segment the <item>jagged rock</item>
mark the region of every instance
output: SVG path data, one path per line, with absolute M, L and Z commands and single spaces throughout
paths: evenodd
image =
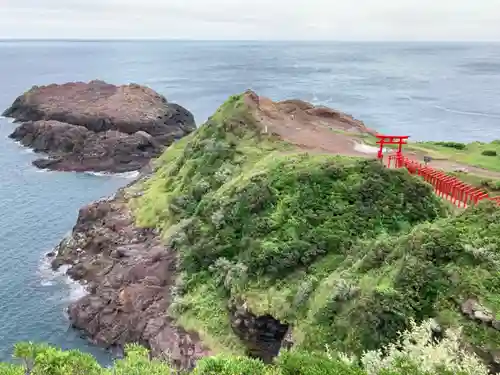
M 67 274 L 74 279 L 85 283 L 89 294 L 70 304 L 68 313 L 72 326 L 83 331 L 90 341 L 96 344 L 119 350 L 128 342 L 139 343 L 149 348 L 155 357 L 168 359 L 175 367 L 189 369 L 193 367 L 197 359 L 210 353 L 202 344 L 197 334 L 187 332 L 173 323 L 173 319 L 167 314 L 172 299 L 171 290 L 174 283 L 176 264 L 176 253 L 163 245 L 155 231 L 136 228 L 125 198 L 124 189 L 120 189 L 113 199 L 108 199 L 95 202 L 80 209 L 77 221 L 70 237 L 64 239 L 57 247 L 57 255 L 53 260 L 53 267 L 57 268 L 66 263 L 69 267 Z
M 50 157 L 36 160 L 32 163 L 38 167 L 58 170 L 123 172 L 141 169 L 150 159 L 159 155 L 165 147 L 195 129 L 194 119 L 191 113 L 179 105 L 167 102 L 166 98 L 146 87 L 134 84 L 121 86 L 116 86 L 100 81 L 92 81 L 88 83 L 80 82 L 34 87 L 16 99 L 2 115 L 15 118 L 16 122 L 24 122 L 9 136 L 38 152 L 47 153 Z
M 470 318 L 470 319 L 477 320 L 483 323 L 488 324 L 492 323 L 494 316 L 492 312 L 488 309 L 480 304 L 477 300 L 473 299 L 468 299 L 461 305 L 461 309 L 462 313 Z
M 474 313 L 474 317 L 477 321 L 478 320 L 483 323 L 488 324 L 492 322 L 493 320 L 493 316 L 490 314 L 486 312 L 482 311 L 475 311 Z
M 500 321 L 498 320 L 494 320 L 492 323 L 492 327 L 499 331 L 500 331 Z

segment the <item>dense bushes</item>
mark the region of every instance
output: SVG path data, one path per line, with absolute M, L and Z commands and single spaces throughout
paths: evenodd
M 459 150 L 464 150 L 467 146 L 466 144 L 458 142 L 446 141 L 442 142 L 432 142 L 433 144 L 445 147 L 452 148 Z
M 482 150 L 482 155 L 487 156 L 497 156 L 497 151 L 495 150 L 484 150 L 483 152 Z
M 484 179 L 480 181 L 482 187 L 494 192 L 500 191 L 500 180 L 498 180 Z
M 358 353 L 368 349 L 376 349 L 396 339 L 399 331 L 406 329 L 411 319 L 419 321 L 432 317 L 446 325 L 464 325 L 464 333 L 468 342 L 479 346 L 487 344 L 495 346 L 500 344 L 500 333 L 491 328 L 482 327 L 471 321 L 464 320 L 459 313 L 460 305 L 469 296 L 476 296 L 490 311 L 500 311 L 500 303 L 495 294 L 500 287 L 500 278 L 497 271 L 500 261 L 495 251 L 500 247 L 500 210 L 491 204 L 485 203 L 479 207 L 470 209 L 459 217 L 443 219 L 432 224 L 423 224 L 416 227 L 409 233 L 401 236 L 384 236 L 353 247 L 350 255 L 352 259 L 335 268 L 320 284 L 313 295 L 307 318 L 300 324 L 305 336 L 301 346 L 317 349 L 316 342 L 327 342 L 339 350 Z M 347 283 L 352 293 L 338 298 L 335 286 Z
M 372 237 L 383 230 L 393 233 L 419 222 L 435 218 L 440 215 L 440 205 L 426 184 L 419 183 L 402 171 L 391 171 L 380 166 L 377 162 L 344 160 L 340 158 L 300 154 L 277 157 L 257 165 L 221 191 L 202 199 L 191 222 L 184 229 L 184 234 L 173 242 L 180 251 L 184 268 L 190 272 L 199 272 L 207 269 L 221 258 L 239 262 L 245 265 L 252 276 L 284 277 L 298 268 L 309 265 L 320 256 L 330 253 L 342 254 L 358 239 Z
M 260 361 L 244 357 L 218 356 L 205 358 L 199 361 L 191 374 L 196 375 L 485 375 L 489 372 L 476 356 L 463 350 L 460 344 L 460 331 L 448 330 L 440 341 L 431 340 L 433 321 L 428 321 L 419 326 L 412 324 L 410 331 L 402 332 L 398 345 L 391 345 L 378 351 L 366 352 L 359 358 L 341 353 L 335 353 L 328 350 L 324 352 L 285 351 L 280 354 L 272 365 L 265 365 Z M 168 363 L 151 360 L 146 350 L 136 345 L 128 345 L 125 359 L 117 360 L 111 368 L 103 368 L 89 355 L 74 350 L 64 351 L 48 346 L 29 343 L 17 344 L 14 355 L 22 365 L 0 364 L 0 375 L 166 375 L 183 374 L 169 367 Z

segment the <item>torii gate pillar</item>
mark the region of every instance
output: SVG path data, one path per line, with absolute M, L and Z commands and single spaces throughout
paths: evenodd
M 407 143 L 409 136 L 403 136 L 385 135 L 377 134 L 376 137 L 380 140 L 376 143 L 380 145 L 380 147 L 377 155 L 378 159 L 383 159 L 383 151 L 384 145 L 393 144 L 399 145 L 398 146 L 397 154 L 396 152 L 397 157 L 402 157 L 402 146 Z

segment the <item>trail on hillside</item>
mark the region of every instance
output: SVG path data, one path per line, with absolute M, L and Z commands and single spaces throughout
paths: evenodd
M 339 155 L 373 158 L 377 155 L 377 148 L 362 143 L 359 138 L 359 134 L 376 134 L 374 130 L 370 129 L 362 122 L 344 113 L 325 107 L 317 106 L 298 100 L 288 100 L 277 102 L 249 91 L 245 95 L 245 101 L 254 111 L 255 116 L 263 126 L 262 132 L 276 135 L 299 148 L 312 152 L 318 152 Z M 431 161 L 428 165 L 448 172 L 463 171 L 487 178 L 500 179 L 500 172 L 491 171 L 464 163 L 444 159 Z M 406 156 L 424 163 L 425 152 L 404 152 Z
M 262 132 L 275 135 L 288 142 L 297 146 L 298 148 L 314 152 L 321 152 L 348 156 L 371 157 L 370 154 L 356 150 L 355 145 L 360 141 L 354 136 L 347 135 L 348 133 L 361 134 L 373 132 L 361 122 L 346 114 L 325 107 L 315 106 L 299 100 L 290 100 L 275 102 L 267 98 L 259 96 L 252 92 L 246 92 L 245 101 L 254 111 L 255 118 L 259 120 L 263 127 Z M 339 130 L 346 133 L 338 133 Z

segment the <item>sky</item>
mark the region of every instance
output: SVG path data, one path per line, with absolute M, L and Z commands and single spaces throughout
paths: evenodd
M 0 38 L 87 39 L 143 39 L 248 40 L 377 40 L 500 41 L 500 0 L 0 0 Z

